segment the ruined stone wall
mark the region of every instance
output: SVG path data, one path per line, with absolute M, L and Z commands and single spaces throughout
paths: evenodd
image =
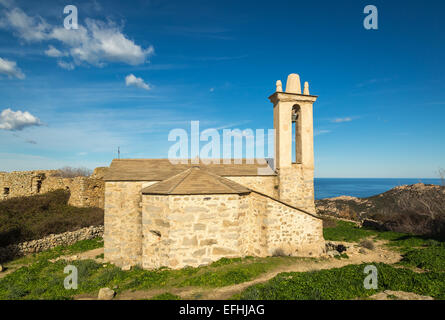
M 25 242 L 16 244 L 12 244 L 5 247 L 0 248 L 0 262 L 8 261 L 10 259 L 26 255 L 32 253 L 37 253 L 59 246 L 66 245 L 70 245 L 82 240 L 94 239 L 103 235 L 104 226 L 91 226 L 74 231 L 57 234 L 53 234 L 47 237 L 40 239 Z
M 316 213 L 314 199 L 314 181 L 313 170 L 305 168 L 300 164 L 292 164 L 292 167 L 279 169 L 278 180 L 279 188 L 278 195 L 278 199 L 289 204 L 314 214 Z
M 42 182 L 49 176 L 56 173 L 56 171 L 47 170 L 45 171 L 33 171 L 13 172 L 9 173 L 5 172 L 0 173 L 0 200 L 4 200 L 15 197 L 35 195 L 41 192 Z
M 106 182 L 105 184 L 105 191 L 104 224 L 105 228 L 104 239 L 104 258 L 109 261 L 119 266 L 123 266 L 140 264 L 142 249 L 142 213 L 141 204 L 142 198 L 141 193 L 141 189 L 156 182 Z
M 4 200 L 16 197 L 26 196 L 30 196 L 57 190 L 62 189 L 70 192 L 69 204 L 78 207 L 95 207 L 104 208 L 104 183 L 100 176 L 94 175 L 87 177 L 65 178 L 57 176 L 58 170 L 39 170 L 37 171 L 29 171 L 5 173 L 0 173 L 0 200 Z
M 227 178 L 246 187 L 264 194 L 268 195 L 272 197 L 278 197 L 278 176 L 246 176 L 242 177 L 238 176 L 229 176 L 225 178 Z

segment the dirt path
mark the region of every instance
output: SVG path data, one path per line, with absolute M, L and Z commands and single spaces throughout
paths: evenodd
M 100 247 L 102 248 L 99 248 L 83 252 L 72 255 L 68 255 L 57 257 L 59 258 L 48 260 L 51 262 L 55 262 L 59 260 L 73 261 L 78 260 L 85 260 L 89 259 L 94 260 L 99 263 L 103 263 L 103 258 L 95 258 L 98 256 L 103 255 L 104 251 L 104 247 Z
M 104 248 L 102 247 L 73 255 L 69 255 L 61 256 L 57 258 L 48 260 L 51 262 L 54 262 L 60 260 L 72 261 L 77 260 L 81 260 L 90 259 L 94 260 L 99 263 L 103 263 L 103 258 L 95 258 L 104 253 Z M 6 271 L 0 272 L 0 279 L 4 278 L 4 277 L 13 272 L 24 266 L 28 266 L 30 264 L 15 264 L 10 262 L 10 263 L 5 264 Z
M 5 277 L 9 274 L 12 273 L 20 268 L 26 265 L 15 265 L 11 267 L 6 267 L 4 268 L 6 269 L 1 272 L 0 273 L 0 279 L 1 279 Z
M 359 252 L 360 248 L 355 244 L 348 244 L 352 246 L 346 251 L 350 259 L 323 258 L 316 260 L 311 260 L 301 261 L 284 266 L 279 267 L 270 272 L 264 274 L 250 281 L 234 285 L 218 288 L 180 288 L 133 291 L 123 292 L 115 298 L 124 300 L 143 299 L 148 299 L 156 295 L 167 291 L 177 295 L 184 299 L 225 300 L 242 291 L 252 285 L 268 281 L 280 273 L 285 272 L 304 272 L 327 269 L 338 268 L 351 264 L 374 263 L 381 263 L 393 264 L 401 260 L 401 255 L 397 252 L 387 249 L 384 245 L 384 241 L 375 242 L 376 248 L 373 250 L 366 250 L 367 253 Z

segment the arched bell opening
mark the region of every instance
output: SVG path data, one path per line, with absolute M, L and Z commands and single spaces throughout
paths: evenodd
M 300 164 L 302 163 L 302 153 L 301 120 L 301 107 L 297 104 L 295 104 L 292 108 L 292 135 L 294 143 L 293 144 L 293 152 L 295 156 L 292 157 L 293 163 Z

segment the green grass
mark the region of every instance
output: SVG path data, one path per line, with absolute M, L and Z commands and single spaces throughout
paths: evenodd
M 101 247 L 103 243 L 102 239 L 80 241 L 70 246 L 63 246 L 12 261 L 6 266 L 24 266 L 0 280 L 0 299 L 71 299 L 78 294 L 89 294 L 96 295 L 99 289 L 103 287 L 117 288 L 117 293 L 129 290 L 169 289 L 189 286 L 207 288 L 214 288 L 237 284 L 249 281 L 282 265 L 286 265 L 310 258 L 275 257 L 259 258 L 254 257 L 238 258 L 223 258 L 208 266 L 175 270 L 165 268 L 149 271 L 136 267 L 129 271 L 124 271 L 110 264 L 104 264 L 89 260 L 70 262 L 60 260 L 54 263 L 47 261 L 65 255 L 71 255 Z M 284 273 L 265 283 L 248 288 L 235 298 L 248 299 L 344 299 L 365 298 L 374 293 L 382 290 L 407 291 L 438 298 L 445 299 L 445 244 L 437 241 L 421 237 L 392 232 L 380 232 L 372 230 L 361 229 L 350 223 L 339 221 L 336 227 L 324 229 L 326 240 L 348 239 L 343 241 L 356 241 L 370 237 L 389 241 L 389 245 L 403 253 L 404 257 L 397 268 L 383 264 L 375 264 L 379 270 L 379 290 L 367 290 L 363 288 L 363 269 L 365 265 L 352 265 L 341 268 L 302 273 Z M 78 269 L 79 288 L 75 290 L 66 290 L 63 286 L 63 280 L 67 275 L 63 271 L 67 264 L 74 264 Z M 169 292 L 155 297 L 161 299 L 175 298 Z M 416 273 L 406 267 L 419 267 L 427 272 Z M 343 254 L 339 259 L 348 259 L 347 254 Z
M 335 241 L 356 242 L 360 241 L 362 239 L 375 235 L 377 232 L 373 231 L 360 228 L 353 223 L 349 222 L 341 221 L 337 221 L 336 227 L 324 228 L 323 233 L 325 240 Z
M 6 266 L 23 265 L 28 265 L 40 261 L 45 261 L 50 259 L 54 259 L 61 256 L 66 255 L 72 255 L 83 252 L 103 247 L 103 238 L 96 238 L 94 239 L 86 240 L 82 240 L 75 243 L 71 245 L 65 246 L 59 246 L 49 250 L 38 253 L 31 254 L 14 260 L 9 262 L 5 264 Z
M 170 293 L 168 292 L 154 296 L 149 300 L 181 300 L 181 297 Z
M 414 249 L 409 251 L 403 255 L 403 259 L 400 263 L 401 265 L 417 267 L 428 271 L 445 272 L 445 245 L 437 245 L 426 248 L 420 249 Z
M 361 228 L 350 222 L 342 221 L 337 221 L 335 227 L 328 227 L 323 229 L 324 238 L 328 241 L 334 241 L 357 242 L 367 238 L 372 237 L 377 240 L 387 240 L 389 246 L 393 247 L 403 252 L 406 252 L 413 248 L 427 247 L 440 245 L 442 242 L 423 236 L 419 236 L 389 231 L 382 232 L 370 229 Z
M 344 259 L 349 259 L 349 257 L 346 253 L 342 253 L 339 255 L 335 256 L 335 258 L 339 260 Z
M 0 280 L 0 299 L 70 299 L 79 294 L 96 294 L 101 287 L 118 287 L 117 293 L 129 290 L 139 290 L 161 288 L 167 288 L 191 286 L 206 287 L 219 287 L 236 284 L 250 280 L 280 265 L 295 262 L 299 258 L 284 257 L 223 259 L 208 266 L 196 268 L 186 268 L 178 270 L 173 270 L 165 268 L 149 271 L 136 267 L 129 271 L 124 271 L 119 268 L 109 264 L 103 265 L 91 260 L 68 262 L 60 260 L 54 263 L 48 261 L 40 255 L 32 264 L 21 268 Z M 75 265 L 78 269 L 79 288 L 75 290 L 64 290 L 63 281 L 67 275 L 62 272 L 67 264 Z M 72 252 L 73 248 L 63 250 Z M 55 253 L 48 256 L 54 257 Z
M 424 273 L 416 273 L 410 270 L 392 267 L 391 265 L 381 264 L 375 264 L 378 271 L 378 290 L 373 289 L 369 290 L 365 289 L 363 283 L 366 276 L 364 269 L 367 264 L 357 265 L 351 265 L 340 268 L 302 273 L 282 273 L 265 283 L 255 285 L 248 288 L 233 298 L 251 300 L 346 300 L 358 298 L 366 298 L 378 292 L 385 290 L 413 292 L 422 295 L 428 295 L 438 299 L 445 299 L 445 273 L 432 272 Z

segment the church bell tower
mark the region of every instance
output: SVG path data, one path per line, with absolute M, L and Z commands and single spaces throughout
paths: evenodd
M 310 95 L 308 82 L 304 82 L 304 88 L 302 93 L 299 74 L 290 74 L 287 79 L 286 87 L 286 91 L 283 91 L 281 82 L 279 79 L 276 84 L 276 92 L 268 98 L 273 103 L 275 138 L 275 157 L 274 161 L 278 176 L 279 199 L 296 207 L 315 213 L 314 198 L 314 188 L 313 184 L 314 174 L 313 107 L 313 103 L 317 100 L 317 96 Z M 292 149 L 295 153 L 295 160 L 293 161 Z

